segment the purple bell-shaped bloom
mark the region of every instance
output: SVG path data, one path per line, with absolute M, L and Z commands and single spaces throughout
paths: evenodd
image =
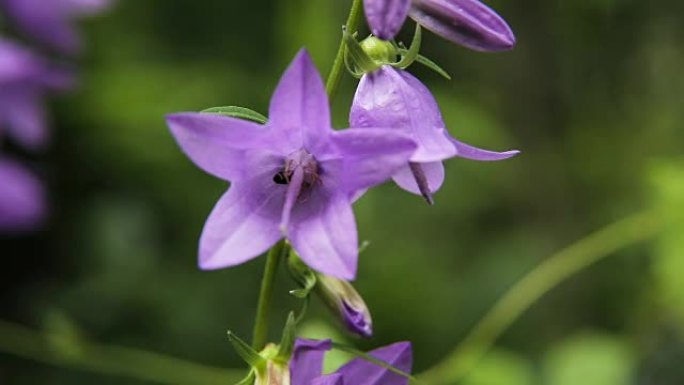
M 351 129 L 336 131 L 331 128 L 329 105 L 322 80 L 306 51 L 302 50 L 284 74 L 271 99 L 268 123 L 262 125 L 235 118 L 205 113 L 185 113 L 169 115 L 168 122 L 172 133 L 183 150 L 197 165 L 213 175 L 231 182 L 230 188 L 217 204 L 207 220 L 200 241 L 200 268 L 214 269 L 237 265 L 262 254 L 282 238 L 286 238 L 306 264 L 317 271 L 343 279 L 355 278 L 358 254 L 357 230 L 351 204 L 359 192 L 388 180 L 410 157 L 417 147 L 404 133 L 387 129 Z
M 0 0 L 0 5 L 4 6 L 10 18 L 18 28 L 38 41 L 56 49 L 61 52 L 72 54 L 78 52 L 81 47 L 81 40 L 72 23 L 75 18 L 91 15 L 100 12 L 109 5 L 110 0 Z
M 413 193 L 421 195 L 432 204 L 432 194 L 440 188 L 444 179 L 444 170 L 442 161 L 454 157 L 459 157 L 482 161 L 494 161 L 508 158 L 520 153 L 516 150 L 501 152 L 496 152 L 479 149 L 459 141 L 450 136 L 446 128 L 436 101 L 428 89 L 416 78 L 406 71 L 384 65 L 376 71 L 363 75 L 355 94 L 350 114 L 350 125 L 356 127 L 391 127 L 410 135 L 414 140 L 418 147 L 408 163 L 392 177 L 401 188 Z
M 364 0 L 365 13 L 372 33 L 383 40 L 393 39 L 398 32 L 408 16 L 427 29 L 452 42 L 479 51 L 502 51 L 511 49 L 516 44 L 515 36 L 506 22 L 492 9 L 477 0 Z
M 19 144 L 28 148 L 35 149 L 43 146 L 47 140 L 46 118 L 44 108 L 44 97 L 47 92 L 61 90 L 71 87 L 73 83 L 73 77 L 70 71 L 51 65 L 34 53 L 16 43 L 0 38 L 0 138 L 5 132 Z
M 295 344 L 290 364 L 291 385 L 408 385 L 408 379 L 381 366 L 360 358 L 353 359 L 332 374 L 322 375 L 323 360 L 326 351 L 331 349 L 332 345 L 330 340 L 324 340 L 318 341 L 314 340 L 298 339 Z M 410 373 L 412 366 L 412 351 L 410 342 L 399 342 L 368 352 L 369 355 L 388 364 L 393 367 L 405 373 Z
M 44 219 L 46 211 L 45 202 L 45 194 L 43 185 L 37 177 L 19 163 L 4 157 L 0 157 L 0 232 L 19 232 L 32 230 L 40 226 Z

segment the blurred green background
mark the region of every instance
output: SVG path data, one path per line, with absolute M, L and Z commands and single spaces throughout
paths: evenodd
M 389 184 L 371 191 L 355 205 L 360 238 L 372 242 L 361 255 L 357 287 L 373 312 L 376 333 L 368 342 L 339 335 L 365 349 L 404 339 L 413 341 L 416 371 L 427 369 L 453 348 L 488 309 L 515 282 L 554 251 L 621 217 L 655 206 L 672 219 L 658 240 L 623 250 L 558 286 L 515 322 L 463 384 L 473 385 L 559 385 L 684 384 L 684 221 L 671 214 L 684 213 L 684 3 L 676 0 L 488 1 L 510 23 L 519 41 L 514 51 L 500 54 L 481 54 L 457 47 L 426 32 L 422 51 L 453 75 L 450 83 L 416 65 L 410 69 L 435 92 L 451 134 L 467 143 L 498 150 L 519 148 L 524 154 L 504 162 L 482 163 L 456 159 L 447 162 L 447 179 L 433 207 Z M 227 185 L 195 168 L 180 152 L 165 127 L 164 114 L 222 105 L 242 105 L 265 113 L 271 92 L 286 65 L 301 46 L 307 46 L 324 76 L 330 67 L 350 1 L 334 0 L 177 0 L 119 1 L 109 13 L 82 23 L 88 50 L 80 62 L 81 85 L 77 92 L 53 101 L 54 144 L 48 155 L 35 158 L 50 186 L 53 215 L 47 229 L 34 234 L 0 238 L 0 318 L 38 328 L 73 327 L 93 341 L 147 349 L 222 368 L 242 366 L 224 335 L 228 328 L 249 338 L 264 257 L 227 271 L 201 272 L 196 267 L 197 242 L 205 218 Z M 108 376 L 36 363 L 0 352 L 0 384 L 152 384 L 141 380 Z M 301 306 L 286 291 L 296 286 L 283 270 L 278 280 L 271 336 L 275 341 L 288 310 Z M 319 303 L 314 301 L 305 330 L 312 335 L 331 334 L 335 325 Z M 334 108 L 335 127 L 344 128 L 355 82 L 346 74 Z M 401 36 L 409 41 L 412 25 Z

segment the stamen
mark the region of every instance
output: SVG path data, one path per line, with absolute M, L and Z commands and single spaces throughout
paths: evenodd
M 428 204 L 434 205 L 434 201 L 432 195 L 426 176 L 422 168 L 419 163 L 409 162 L 409 166 L 412 173 L 418 186 L 419 190 L 421 194 Z
M 281 218 L 280 229 L 283 235 L 287 236 L 287 227 L 290 221 L 290 218 L 293 207 L 299 196 L 301 191 L 304 180 L 304 170 L 300 167 L 296 167 L 293 172 L 289 181 L 286 193 L 285 201 Z

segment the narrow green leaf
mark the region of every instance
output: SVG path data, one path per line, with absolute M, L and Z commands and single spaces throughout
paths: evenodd
M 296 337 L 296 326 L 297 324 L 294 312 L 291 311 L 288 316 L 282 335 L 277 356 L 276 357 L 284 362 L 288 362 L 292 353 Z
M 255 111 L 248 108 L 236 106 L 223 106 L 221 107 L 214 107 L 206 109 L 201 111 L 203 113 L 209 113 L 223 115 L 251 121 L 263 124 L 267 123 L 267 118 L 263 115 Z
M 376 365 L 386 369 L 396 374 L 408 379 L 414 383 L 420 383 L 417 378 L 416 378 L 409 373 L 407 373 L 391 365 L 386 362 L 373 357 L 365 352 L 359 350 L 353 347 L 342 344 L 336 342 L 332 342 L 333 348 L 337 349 L 363 359 Z
M 437 73 L 448 80 L 451 80 L 451 76 L 447 72 L 434 62 L 426 57 L 422 55 L 418 55 L 415 61 L 423 65 Z M 404 48 L 400 48 L 398 52 L 402 55 L 408 54 L 408 50 Z
M 229 330 L 227 334 L 229 340 L 238 354 L 246 363 L 255 368 L 259 369 L 265 368 L 266 360 L 256 351 L 252 347 L 237 336 Z
M 411 44 L 408 50 L 405 51 L 405 54 L 402 54 L 402 59 L 395 65 L 400 68 L 404 69 L 411 65 L 414 61 L 418 60 L 420 48 L 422 40 L 422 34 L 420 25 L 416 23 L 416 28 L 414 34 Z

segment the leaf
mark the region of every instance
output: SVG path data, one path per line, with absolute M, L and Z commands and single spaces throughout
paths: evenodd
M 434 62 L 426 57 L 422 55 L 418 55 L 415 60 L 417 62 L 423 65 L 437 73 L 448 80 L 451 80 L 451 76 L 447 72 Z M 408 55 L 409 50 L 400 47 L 399 52 L 402 56 L 404 55 Z
M 267 118 L 263 115 L 259 113 L 248 108 L 236 106 L 225 106 L 221 107 L 213 107 L 200 111 L 203 113 L 209 113 L 223 115 L 241 119 L 248 120 L 262 124 L 264 124 L 267 122 Z

